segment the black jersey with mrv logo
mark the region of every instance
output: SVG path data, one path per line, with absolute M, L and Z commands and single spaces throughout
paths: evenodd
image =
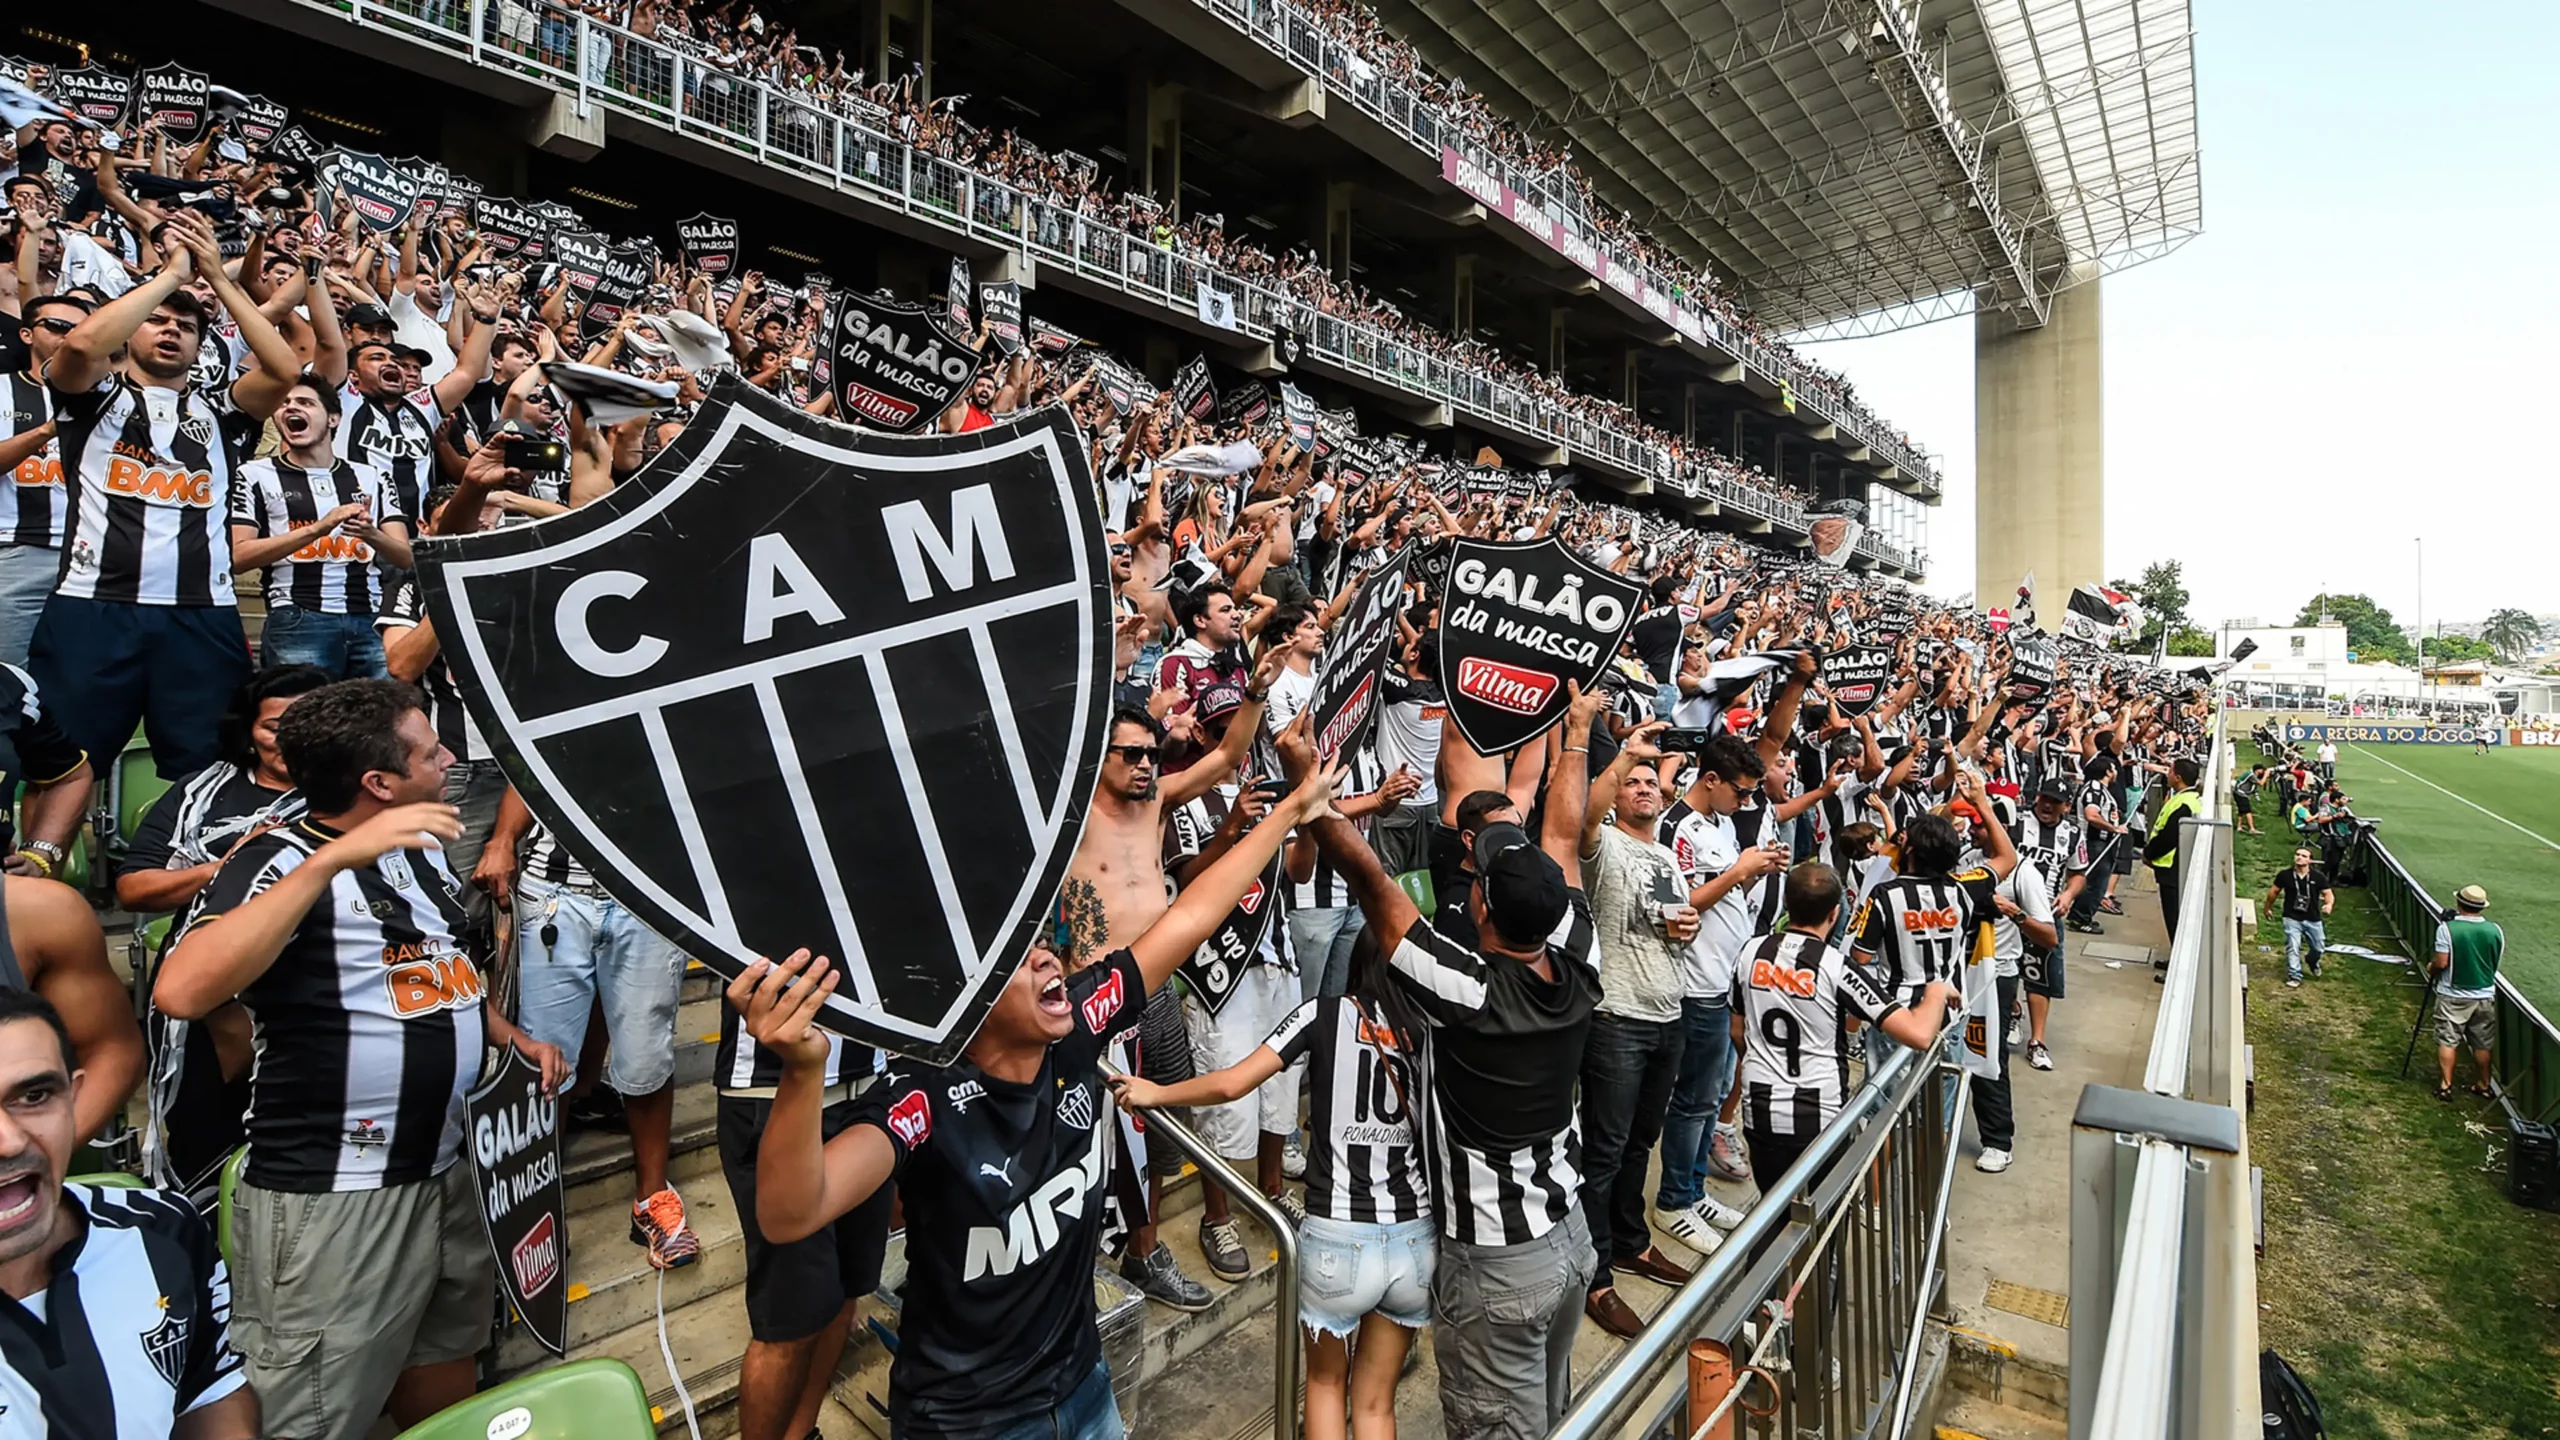
M 1144 976 L 1126 949 L 1068 979 L 1074 1029 L 1048 1047 L 1039 1075 L 1026 1085 L 997 1079 L 967 1061 L 935 1068 L 900 1060 L 857 1102 L 856 1118 L 889 1136 L 905 1204 L 910 1283 L 889 1390 L 893 1427 L 903 1437 L 1000 1434 L 1025 1420 L 1052 1414 L 1101 1360 L 1092 1269 L 1102 1229 L 1113 1115 L 1098 1063 L 1108 1042 L 1135 1027 L 1146 1000 Z

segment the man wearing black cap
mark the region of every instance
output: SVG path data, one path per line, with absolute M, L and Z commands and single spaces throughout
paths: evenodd
M 1565 725 L 1550 740 L 1542 833 L 1536 843 L 1515 824 L 1487 823 L 1473 841 L 1476 876 L 1467 903 L 1480 939 L 1473 949 L 1450 941 L 1421 916 L 1353 827 L 1333 816 L 1309 823 L 1319 847 L 1345 878 L 1411 996 L 1429 1019 L 1432 1161 L 1442 1233 L 1433 1297 L 1445 1426 L 1451 1440 L 1542 1434 L 1559 1422 L 1568 1396 L 1570 1358 L 1596 1257 L 1581 1206 L 1575 1084 L 1599 991 L 1593 923 L 1578 853 L 1589 788 L 1589 738 L 1604 696 L 1576 689 Z M 1283 761 L 1297 777 L 1313 766 L 1311 746 L 1284 745 Z

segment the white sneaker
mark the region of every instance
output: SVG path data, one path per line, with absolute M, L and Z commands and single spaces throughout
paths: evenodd
M 2024 1030 L 2020 1022 L 2013 1017 L 2008 1027 L 2006 1034 L 2006 1044 L 2008 1049 L 2017 1050 L 2023 1042 Z
M 1738 1227 L 1745 1219 L 1744 1212 L 1725 1204 L 1711 1194 L 1703 1196 L 1691 1209 L 1700 1219 L 1720 1230 L 1728 1232 Z
M 1291 1180 L 1304 1180 L 1307 1163 L 1305 1152 L 1300 1138 L 1292 1133 L 1285 1142 L 1282 1163 L 1284 1177 Z
M 2036 1042 L 2030 1046 L 2029 1060 L 2032 1067 L 2039 1070 L 2050 1071 L 2054 1069 L 2054 1062 L 2049 1048 L 2043 1042 Z
M 1995 1174 L 2006 1171 L 2012 1165 L 2013 1155 L 2008 1149 L 1987 1148 L 1976 1158 L 1975 1167 L 1978 1171 Z
M 1652 1213 L 1653 1226 L 1660 1232 L 1704 1257 L 1712 1255 L 1723 1242 L 1724 1237 L 1691 1209 L 1683 1208 L 1675 1209 L 1655 1208 Z

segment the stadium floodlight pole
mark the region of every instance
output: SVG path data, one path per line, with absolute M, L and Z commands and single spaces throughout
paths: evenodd
M 2425 710 L 2428 694 L 2423 613 L 2423 536 L 2413 537 L 2415 548 L 2415 578 L 2416 592 L 2414 626 L 2416 631 L 2418 696 L 2421 711 Z

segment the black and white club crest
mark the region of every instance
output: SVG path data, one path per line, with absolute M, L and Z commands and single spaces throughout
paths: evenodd
M 1642 603 L 1643 586 L 1592 565 L 1552 537 L 1525 543 L 1495 543 L 1460 537 L 1451 544 L 1436 657 L 1452 720 L 1469 744 L 1483 754 L 1498 754 L 1528 743 L 1562 720 L 1570 704 L 1569 683 L 1590 689 L 1617 652 Z
M 727 376 L 718 379 L 695 420 L 662 454 L 603 500 L 549 521 L 419 545 L 425 595 L 467 703 L 529 805 L 624 904 L 723 975 L 803 947 L 835 959 L 843 975 L 821 1019 L 831 1030 L 938 1065 L 963 1049 L 1041 929 L 1080 835 L 1106 738 L 1111 656 L 1106 560 L 1082 441 L 1055 406 L 961 436 L 891 437 L 810 417 Z

